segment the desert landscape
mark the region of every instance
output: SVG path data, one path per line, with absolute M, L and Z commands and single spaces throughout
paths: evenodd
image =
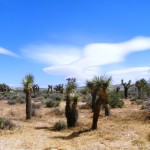
M 150 150 L 150 0 L 49 0 L 0 0 L 0 66 L 1 70 L 0 77 L 0 150 Z
M 121 108 L 115 108 L 111 109 L 111 114 L 109 118 L 106 118 L 103 109 L 100 113 L 97 130 L 91 130 L 92 118 L 92 112 L 90 108 L 82 107 L 87 103 L 84 101 L 79 101 L 78 106 L 79 114 L 79 118 L 76 127 L 68 128 L 58 131 L 54 130 L 54 123 L 60 120 L 66 121 L 65 114 L 65 101 L 61 99 L 60 106 L 56 107 L 49 108 L 39 101 L 39 99 L 33 98 L 32 103 L 42 106 L 38 109 L 36 109 L 36 115 L 29 120 L 26 120 L 25 113 L 25 104 L 21 104 L 17 103 L 13 105 L 9 105 L 7 100 L 0 100 L 0 111 L 1 117 L 5 117 L 15 124 L 15 129 L 11 130 L 0 130 L 0 149 L 3 150 L 71 150 L 114 150 L 119 149 L 123 150 L 127 149 L 138 150 L 150 150 L 150 121 L 146 118 L 149 114 L 145 109 L 141 109 L 141 105 L 134 104 L 128 99 L 123 99 L 125 105 Z

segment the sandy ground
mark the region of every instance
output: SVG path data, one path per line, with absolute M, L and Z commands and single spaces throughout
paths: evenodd
M 25 115 L 25 104 L 8 105 L 6 101 L 2 100 L 4 101 L 0 101 L 0 111 L 1 117 L 5 117 L 11 120 L 19 126 L 16 130 L 12 131 L 0 131 L 0 150 L 120 150 L 150 150 L 150 122 L 147 120 L 145 120 L 146 113 L 144 110 L 140 110 L 141 106 L 135 105 L 131 105 L 129 100 L 126 100 L 124 108 L 111 109 L 111 116 L 108 120 L 104 116 L 104 112 L 101 113 L 98 124 L 98 130 L 94 131 L 87 130 L 91 128 L 92 116 L 91 110 L 84 110 L 86 109 L 79 110 L 79 117 L 78 124 L 76 128 L 66 129 L 62 131 L 54 131 L 52 127 L 57 120 L 66 120 L 64 115 L 62 116 L 57 116 L 52 113 L 52 109 L 43 107 L 37 112 L 42 116 L 38 117 L 34 117 L 30 120 L 26 122 Z M 64 109 L 65 104 L 63 101 L 59 107 L 59 109 Z

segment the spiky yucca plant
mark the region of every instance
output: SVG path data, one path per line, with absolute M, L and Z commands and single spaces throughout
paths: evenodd
M 74 127 L 76 124 L 78 118 L 77 103 L 78 97 L 76 96 L 72 96 L 71 94 L 72 90 L 76 89 L 77 87 L 77 86 L 76 82 L 72 81 L 69 81 L 66 88 L 66 103 L 65 112 L 67 120 L 67 124 L 68 128 L 70 127 Z
M 95 89 L 97 89 L 97 93 L 98 97 L 95 102 L 95 105 L 93 113 L 93 117 L 92 130 L 98 129 L 97 128 L 97 124 L 99 116 L 101 105 L 103 105 L 105 109 L 105 115 L 108 116 L 109 116 L 108 100 L 108 97 L 107 90 L 109 86 L 111 81 L 111 77 L 108 78 L 103 76 L 101 77 L 97 77 L 96 75 L 93 79 L 93 81 Z
M 31 99 L 32 87 L 34 82 L 34 78 L 32 74 L 30 74 L 26 75 L 23 79 L 22 82 L 24 89 L 23 90 L 26 95 L 26 119 L 31 119 L 32 108 Z

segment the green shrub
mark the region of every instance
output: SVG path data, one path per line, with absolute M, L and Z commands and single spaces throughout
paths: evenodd
M 57 108 L 53 110 L 53 112 L 56 116 L 60 116 L 64 114 L 64 111 L 61 110 Z
M 32 92 L 31 97 L 32 98 L 36 98 L 36 94 L 33 94 Z
M 109 91 L 109 105 L 113 108 L 122 108 L 124 104 L 123 100 L 121 98 L 120 94 L 115 91 L 111 91 L 110 93 Z
M 48 100 L 50 101 L 46 101 L 46 103 L 45 103 L 47 107 L 55 107 L 59 106 L 60 102 L 58 101 Z
M 86 102 L 87 106 L 91 108 L 92 108 L 92 99 L 91 94 L 87 94 L 82 97 L 83 100 L 81 101 Z
M 79 91 L 82 95 L 86 95 L 88 93 L 87 90 L 88 89 L 83 88 L 85 89 L 80 89 L 80 91 Z
M 48 94 L 44 94 L 44 98 L 49 98 L 50 96 L 49 92 Z
M 14 105 L 18 102 L 14 99 L 10 100 L 8 100 L 8 104 L 10 105 Z
M 3 100 L 4 98 L 4 96 L 0 95 L 0 100 Z
M 52 98 L 50 99 L 59 101 L 62 99 L 62 95 L 57 93 L 54 93 L 50 94 L 49 98 Z
M 19 99 L 18 98 L 17 103 L 24 104 L 25 103 L 25 99 Z
M 17 126 L 15 124 L 5 118 L 0 118 L 0 129 L 4 129 L 11 130 L 15 128 Z
M 78 107 L 81 109 L 91 109 L 91 103 L 90 106 L 87 102 L 86 104 L 83 104 Z
M 41 107 L 41 105 L 39 104 L 32 103 L 32 108 L 35 109 L 40 109 Z
M 130 100 L 132 103 L 132 104 L 136 104 L 139 105 L 143 104 L 143 99 L 140 99 L 135 97 Z
M 42 116 L 42 114 L 36 109 L 32 109 L 32 114 L 30 114 L 34 117 L 41 118 Z
M 60 120 L 54 124 L 54 129 L 58 131 L 62 130 L 67 128 L 67 125 L 65 121 L 62 121 Z

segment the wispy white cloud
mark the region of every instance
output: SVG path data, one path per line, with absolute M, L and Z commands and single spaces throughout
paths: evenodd
M 104 65 L 115 63 L 123 61 L 128 54 L 135 52 L 141 51 L 150 50 L 150 37 L 137 37 L 127 41 L 119 43 L 95 43 L 87 45 L 84 46 L 86 47 L 81 48 L 77 48 L 73 46 L 64 46 L 47 45 L 33 46 L 29 46 L 23 49 L 24 55 L 25 55 L 31 58 L 44 63 L 47 63 L 48 67 L 43 68 L 43 71 L 49 74 L 54 74 L 56 75 L 76 77 L 80 80 L 84 80 L 93 77 L 93 75 L 102 75 L 101 68 Z M 115 75 L 116 72 L 111 72 L 107 73 L 110 74 Z M 121 72 L 118 72 L 118 78 L 120 73 Z
M 121 83 L 121 80 L 124 79 L 124 81 L 129 82 L 127 81 L 132 80 L 132 83 L 134 83 L 138 80 L 144 78 L 147 80 L 149 80 L 150 78 L 150 67 L 132 67 L 130 68 L 125 69 L 121 70 L 118 70 L 107 72 L 107 75 L 112 75 L 113 77 L 113 83 L 116 84 Z
M 9 55 L 15 57 L 20 57 L 18 55 L 8 50 L 1 47 L 0 48 L 0 54 Z
M 41 62 L 44 63 L 51 65 L 63 65 L 68 64 L 76 60 L 80 57 L 80 48 L 78 48 L 71 46 L 62 46 L 46 44 L 42 44 L 44 45 L 36 45 L 38 46 L 31 45 L 26 47 L 22 49 L 23 55 L 24 55 L 28 57 Z

